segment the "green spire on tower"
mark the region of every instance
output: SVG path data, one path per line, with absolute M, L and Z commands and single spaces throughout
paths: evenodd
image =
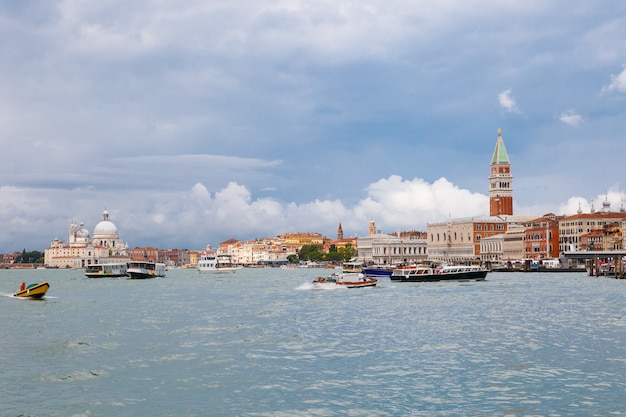
M 498 130 L 498 137 L 495 149 L 493 155 L 491 164 L 510 164 L 509 158 L 502 138 L 502 132 L 500 128 Z

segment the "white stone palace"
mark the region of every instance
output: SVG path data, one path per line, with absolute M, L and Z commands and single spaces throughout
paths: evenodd
M 67 244 L 62 240 L 56 238 L 45 251 L 44 263 L 46 267 L 71 268 L 84 268 L 90 265 L 125 262 L 130 262 L 129 247 L 120 240 L 116 226 L 109 219 L 109 213 L 105 210 L 102 214 L 102 219 L 94 228 L 93 238 L 90 238 L 89 233 L 82 222 L 78 225 L 74 223 L 70 224 L 69 231 L 69 240 Z

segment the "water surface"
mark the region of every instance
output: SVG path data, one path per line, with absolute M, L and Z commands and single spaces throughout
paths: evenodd
M 585 274 L 491 273 L 485 282 L 398 283 L 382 278 L 376 288 L 313 290 L 309 281 L 327 272 L 322 269 L 244 269 L 230 275 L 213 276 L 182 269 L 169 270 L 167 278 L 147 280 L 87 279 L 81 271 L 67 270 L 0 271 L 0 310 L 2 334 L 0 341 L 0 416 L 423 416 L 626 416 L 626 280 L 589 277 Z M 10 297 L 22 281 L 32 282 L 49 280 L 51 287 L 45 300 L 23 300 Z

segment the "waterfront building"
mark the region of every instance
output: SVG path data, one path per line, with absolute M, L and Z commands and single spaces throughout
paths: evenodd
M 558 258 L 560 254 L 559 241 L 559 220 L 566 216 L 557 216 L 551 212 L 539 218 L 533 219 L 525 224 L 525 258 L 531 258 L 537 260 L 551 258 Z
M 202 253 L 201 251 L 196 250 L 193 250 L 189 251 L 189 265 L 193 266 L 197 266 L 197 264 L 201 257 Z
M 480 241 L 480 260 L 482 264 L 493 266 L 500 266 L 519 261 L 525 257 L 525 228 L 521 225 L 514 223 L 507 224 L 507 232 L 483 238 Z
M 470 262 L 479 260 L 481 251 L 480 246 L 482 239 L 492 237 L 507 231 L 508 223 L 507 218 L 499 216 L 487 216 L 485 217 L 478 217 L 455 219 L 449 218 L 447 222 L 431 223 L 427 224 L 427 236 L 428 254 L 430 259 L 454 262 Z
M 229 255 L 233 264 L 250 266 L 265 265 L 276 265 L 287 264 L 289 255 L 295 255 L 301 246 L 286 244 L 285 239 L 281 236 L 274 238 L 257 239 L 246 241 L 239 241 L 235 239 L 230 239 L 219 244 L 216 253 L 219 255 Z M 209 245 L 205 252 L 212 252 Z
M 256 239 L 243 242 L 238 242 L 231 246 L 231 250 L 232 262 L 238 265 L 256 265 L 265 264 L 269 259 L 269 253 L 272 249 L 272 241 L 268 239 Z
M 238 242 L 229 246 L 227 250 L 224 246 L 222 246 L 223 250 L 217 252 L 223 255 L 230 255 L 232 264 L 240 265 L 251 264 L 253 261 L 253 253 L 252 246 L 243 242 Z M 211 249 L 207 246 L 207 252 Z
M 290 245 L 302 246 L 305 245 L 323 245 L 323 235 L 319 233 L 287 233 L 280 236 L 285 240 L 285 244 Z
M 297 255 L 299 247 L 291 245 L 287 245 L 282 239 L 276 239 L 273 243 L 268 253 L 266 258 L 265 263 L 269 265 L 283 265 L 289 263 L 289 256 L 293 255 Z
M 559 248 L 560 252 L 585 250 L 598 250 L 596 245 L 600 245 L 610 251 L 619 244 L 614 240 L 619 239 L 619 243 L 622 247 L 617 249 L 624 249 L 623 240 L 623 236 L 612 234 L 609 242 L 609 234 L 613 225 L 621 230 L 626 223 L 626 213 L 622 207 L 619 212 L 614 212 L 610 211 L 610 203 L 608 199 L 604 201 L 602 211 L 595 211 L 592 203 L 592 208 L 590 213 L 585 213 L 579 208 L 577 214 L 559 219 Z M 598 242 L 597 233 L 602 233 L 604 236 L 602 242 Z
M 495 235 L 483 238 L 480 242 L 480 260 L 481 264 L 490 265 L 498 265 L 503 263 L 503 246 L 505 233 Z
M 190 264 L 190 258 L 189 251 L 185 249 L 167 249 L 165 250 L 159 250 L 159 256 L 160 262 L 164 263 L 168 267 L 178 267 Z
M 146 261 L 163 263 L 168 267 L 179 267 L 185 265 L 189 265 L 191 262 L 192 252 L 186 249 L 159 249 L 155 247 L 150 246 L 146 247 L 135 247 L 130 250 L 130 259 L 133 261 Z
M 142 261 L 161 262 L 159 255 L 159 250 L 154 247 L 135 247 L 130 250 L 130 259 L 133 261 Z
M 368 236 L 357 238 L 357 257 L 359 261 L 381 265 L 392 265 L 418 263 L 428 258 L 427 249 L 427 243 L 423 233 L 403 233 L 399 232 L 394 235 L 390 234 L 384 234 L 377 231 L 373 219 L 369 224 L 369 231 Z
M 60 239 L 53 240 L 48 248 L 44 252 L 44 263 L 46 267 L 69 268 L 84 268 L 90 265 L 111 263 L 128 262 L 130 258 L 128 245 L 123 243 L 120 238 L 116 226 L 110 221 L 108 211 L 104 210 L 101 221 L 95 226 L 92 239 L 83 223 L 78 224 L 70 223 L 68 243 Z
M 14 263 L 16 258 L 20 255 L 20 252 L 14 252 L 16 253 L 6 254 L 0 254 L 0 268 L 6 265 L 9 265 Z
M 502 261 L 506 263 L 523 259 L 525 256 L 525 241 L 526 237 L 525 228 L 519 224 L 512 223 L 508 225 L 508 229 L 504 235 L 502 247 Z
M 580 242 L 581 250 L 586 251 L 605 251 L 622 250 L 622 232 L 621 227 L 616 223 L 606 225 L 601 229 L 595 229 L 588 233 L 581 235 Z

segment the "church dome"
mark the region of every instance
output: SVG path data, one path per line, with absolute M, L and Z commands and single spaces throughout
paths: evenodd
M 105 210 L 102 215 L 102 219 L 96 226 L 94 230 L 94 238 L 99 237 L 103 237 L 108 236 L 113 237 L 117 237 L 118 233 L 116 226 L 112 223 L 109 219 L 108 211 Z
M 100 221 L 96 226 L 94 230 L 94 237 L 97 236 L 113 236 L 113 235 L 117 236 L 118 232 L 116 227 L 112 222 L 108 221 Z
M 79 238 L 85 239 L 89 238 L 89 233 L 87 229 L 85 228 L 84 227 L 82 223 L 81 224 L 81 225 L 79 229 L 78 229 L 76 233 L 76 237 Z

